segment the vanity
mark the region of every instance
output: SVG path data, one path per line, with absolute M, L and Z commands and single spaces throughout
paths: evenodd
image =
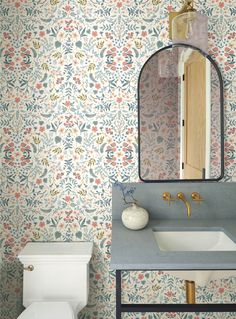
M 145 183 L 114 184 L 112 196 L 112 230 L 111 269 L 116 270 L 116 318 L 121 319 L 121 312 L 227 312 L 236 311 L 236 304 L 195 304 L 195 285 L 206 286 L 211 280 L 232 277 L 236 277 L 236 183 L 218 182 L 224 175 L 224 124 L 223 81 L 220 70 L 212 57 L 198 48 L 188 44 L 176 43 L 157 51 L 147 60 L 141 70 L 138 81 L 138 160 L 139 179 Z M 122 288 L 121 282 L 122 272 L 131 270 L 164 271 L 186 282 L 186 304 L 123 304 L 121 300 Z M 145 228 L 136 230 L 125 223 L 128 215 L 127 210 L 122 216 L 122 211 L 129 206 L 134 210 L 136 204 L 148 211 L 150 220 Z
M 123 184 L 127 191 L 132 188 L 134 198 L 138 200 L 139 204 L 149 212 L 149 224 L 142 230 L 131 230 L 126 228 L 121 221 L 121 215 L 124 208 L 123 195 L 119 187 L 113 185 L 113 199 L 112 210 L 113 216 L 111 261 L 110 268 L 116 271 L 116 319 L 121 318 L 121 312 L 229 312 L 236 311 L 236 304 L 146 304 L 122 304 L 121 299 L 122 290 L 121 283 L 122 271 L 142 270 L 153 271 L 151 270 L 166 271 L 179 278 L 190 281 L 195 281 L 197 285 L 206 285 L 211 280 L 236 276 L 236 215 L 235 211 L 236 203 L 236 183 L 219 183 L 215 182 L 195 183 L 137 183 Z M 186 207 L 182 201 L 176 200 L 169 203 L 163 199 L 163 190 L 167 190 L 174 197 L 179 192 L 184 193 L 191 206 L 191 217 L 187 216 Z M 198 192 L 202 199 L 201 203 L 192 200 L 190 195 L 194 192 Z M 166 237 L 158 239 L 158 233 L 164 235 L 171 233 L 171 235 L 178 234 L 173 241 Z M 183 242 L 177 243 L 176 239 L 186 235 L 190 237 L 183 238 Z

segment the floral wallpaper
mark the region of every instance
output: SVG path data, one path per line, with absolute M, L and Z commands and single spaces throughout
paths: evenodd
M 111 183 L 117 181 L 138 181 L 137 148 L 137 81 L 140 69 L 151 54 L 168 43 L 168 11 L 177 9 L 180 5 L 178 1 L 153 0 L 0 0 L 0 149 L 1 163 L 0 202 L 1 292 L 0 319 L 16 319 L 22 310 L 22 268 L 17 260 L 17 254 L 27 241 L 60 241 L 93 240 L 95 245 L 90 271 L 90 292 L 88 305 L 78 316 L 83 319 L 106 319 L 115 318 L 115 287 L 114 272 L 109 268 L 111 241 Z M 236 75 L 235 71 L 236 9 L 235 0 L 198 0 L 195 6 L 209 17 L 209 51 L 215 58 L 223 73 L 225 88 L 225 147 L 226 167 L 225 182 L 234 178 L 236 166 Z M 131 302 L 139 302 L 144 299 L 165 302 L 184 302 L 183 282 L 160 272 L 123 273 L 124 299 Z M 216 281 L 203 288 L 197 287 L 198 300 L 202 302 L 236 302 L 236 278 L 226 280 Z M 197 319 L 236 318 L 236 314 L 184 314 L 166 313 L 162 314 L 126 314 L 126 318 L 148 319 L 153 318 Z

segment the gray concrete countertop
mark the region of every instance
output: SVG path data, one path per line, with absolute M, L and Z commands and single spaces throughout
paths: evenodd
M 160 270 L 221 270 L 236 270 L 236 251 L 186 252 L 168 252 L 160 251 L 153 234 L 153 229 L 172 230 L 208 230 L 214 228 L 217 230 L 223 230 L 232 240 L 236 242 L 236 219 L 226 220 L 221 219 L 215 220 L 195 220 L 191 219 L 179 220 L 154 220 L 149 221 L 148 225 L 145 229 L 136 231 L 130 230 L 123 225 L 121 220 L 113 220 L 112 233 L 111 264 L 110 265 L 111 269 L 130 270 L 149 270 L 153 269 Z

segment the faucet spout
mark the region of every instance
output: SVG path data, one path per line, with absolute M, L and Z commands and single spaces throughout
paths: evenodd
M 191 208 L 190 204 L 183 193 L 182 192 L 178 192 L 177 195 L 177 197 L 178 199 L 183 201 L 186 207 L 187 211 L 187 216 L 190 217 L 191 215 Z

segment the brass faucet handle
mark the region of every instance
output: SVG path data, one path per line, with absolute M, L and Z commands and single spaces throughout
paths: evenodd
M 169 206 L 170 206 L 170 202 L 173 201 L 175 201 L 175 198 L 174 200 L 169 192 L 165 192 L 162 194 L 162 198 L 164 201 L 168 201 Z
M 200 203 L 200 202 L 204 201 L 204 200 L 198 192 L 192 192 L 191 196 L 192 200 Z

